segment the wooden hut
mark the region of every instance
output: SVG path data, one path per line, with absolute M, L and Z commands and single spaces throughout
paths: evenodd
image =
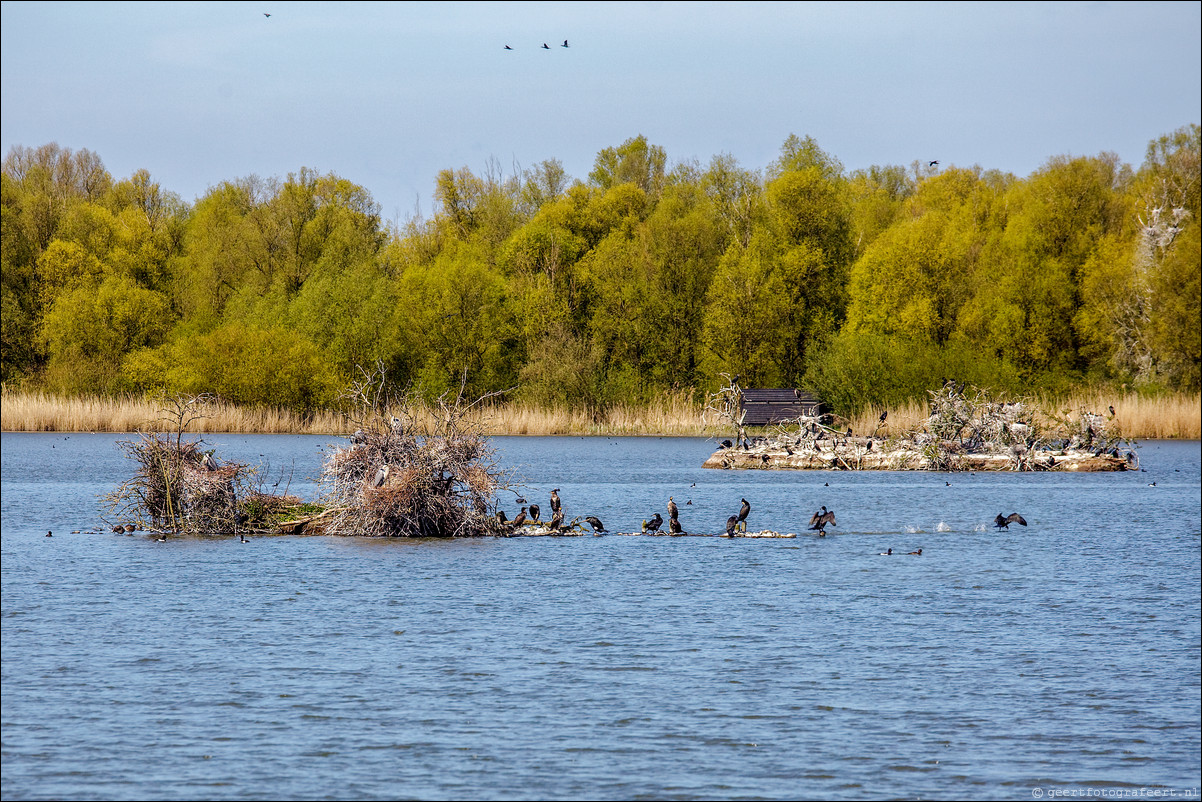
M 804 391 L 792 389 L 770 389 L 761 388 L 742 390 L 742 410 L 745 414 L 743 421 L 743 426 L 765 426 L 804 416 L 817 416 L 822 414 L 821 403 L 813 394 Z

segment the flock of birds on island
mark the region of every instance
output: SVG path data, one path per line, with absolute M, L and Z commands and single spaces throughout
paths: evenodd
M 511 521 L 503 510 L 497 508 L 496 519 L 506 536 L 514 536 L 524 527 L 543 523 L 547 533 L 565 533 L 577 529 L 584 531 L 581 521 L 588 524 L 595 534 L 606 534 L 608 530 L 600 519 L 593 515 L 578 517 L 565 524 L 559 487 L 550 491 L 550 505 L 552 517 L 544 523 L 540 518 L 542 511 L 538 504 L 528 503 L 525 498 L 518 498 L 517 502 L 523 505 L 517 515 Z M 808 522 L 808 531 L 815 532 L 818 537 L 826 537 L 826 526 L 837 527 L 836 513 L 824 505 L 813 513 Z M 747 532 L 747 519 L 751 511 L 750 501 L 742 497 L 739 512 L 727 518 L 724 537 L 736 537 L 738 532 Z M 668 533 L 675 535 L 689 534 L 684 531 L 679 518 L 679 507 L 671 494 L 667 501 L 668 523 Z M 1007 530 L 1011 522 L 1026 527 L 1028 522 L 1018 513 L 1013 513 L 1008 516 L 999 513 L 994 520 L 994 527 L 999 530 Z M 642 521 L 641 534 L 654 534 L 662 532 L 664 518 L 657 512 L 650 518 Z M 922 548 L 906 554 L 921 556 Z M 886 552 L 881 552 L 882 557 L 894 554 L 891 548 Z

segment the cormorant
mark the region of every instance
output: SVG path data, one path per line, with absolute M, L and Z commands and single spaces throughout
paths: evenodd
M 540 507 L 534 503 L 529 506 L 529 517 L 532 522 L 538 522 L 540 514 Z
M 643 529 L 644 532 L 655 532 L 659 530 L 663 522 L 662 516 L 657 512 L 652 519 L 644 522 Z
M 500 524 L 505 525 L 508 521 L 506 513 L 502 510 L 498 509 L 496 512 L 496 519 Z
M 606 531 L 602 522 L 596 516 L 586 516 L 584 520 L 592 526 L 594 532 L 599 532 Z
M 828 524 L 833 526 L 837 526 L 834 511 L 828 511 L 826 507 L 822 506 L 820 510 L 814 513 L 810 520 L 810 530 L 819 532 L 820 536 L 825 536 L 825 528 Z
M 737 516 L 733 515 L 727 519 L 725 534 L 726 537 L 733 537 L 736 527 L 738 526 L 739 520 Z
M 513 520 L 513 527 L 515 530 L 526 522 L 527 515 L 526 514 L 526 508 L 524 505 Z
M 561 510 L 561 501 L 558 492 L 558 488 L 551 490 L 550 500 L 551 512 L 556 513 Z
M 551 531 L 560 531 L 563 523 L 563 516 L 562 512 L 555 512 L 551 520 L 548 525 Z
M 670 519 L 669 525 L 670 533 L 673 534 L 683 534 L 683 530 L 679 521 L 676 517 Z
M 1004 517 L 999 513 L 995 519 L 995 526 L 999 529 L 1006 528 L 1007 530 L 1010 523 L 1017 523 L 1025 527 L 1027 523 L 1023 517 L 1017 513 L 1012 513 L 1011 515 Z
M 677 519 L 679 510 L 677 505 L 674 501 L 672 496 L 670 496 L 669 501 L 667 507 L 670 517 L 673 520 Z
M 737 517 L 737 523 L 741 525 L 744 531 L 746 530 L 746 521 L 751 509 L 749 502 L 744 498 L 742 498 L 742 505 Z

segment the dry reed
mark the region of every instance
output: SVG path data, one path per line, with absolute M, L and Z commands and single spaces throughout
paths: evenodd
M 585 409 L 545 408 L 523 403 L 497 404 L 474 413 L 487 435 L 623 435 L 706 436 L 716 433 L 701 423 L 701 407 L 680 394 L 642 405 L 620 404 L 598 412 Z M 105 398 L 101 397 L 67 398 L 39 392 L 4 392 L 0 406 L 0 427 L 7 431 L 131 432 L 150 428 L 163 417 L 160 402 L 132 397 Z M 1132 393 L 1113 395 L 1083 392 L 1066 398 L 1038 400 L 1042 407 L 1057 414 L 1067 409 L 1074 414 L 1083 409 L 1102 413 L 1113 403 L 1117 430 L 1123 437 L 1139 439 L 1202 439 L 1202 395 L 1185 394 L 1145 397 Z M 228 404 L 213 404 L 207 418 L 195 422 L 193 432 L 312 434 L 344 434 L 347 428 L 344 417 L 330 410 L 302 417 L 285 409 L 244 408 Z M 886 423 L 877 430 L 880 409 L 866 410 L 846 421 L 856 433 L 897 434 L 915 426 L 929 414 L 925 403 L 913 402 L 889 408 Z

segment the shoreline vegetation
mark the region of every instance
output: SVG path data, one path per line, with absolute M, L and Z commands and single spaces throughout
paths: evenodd
M 574 409 L 517 403 L 498 404 L 481 408 L 475 418 L 485 436 L 634 436 L 727 437 L 726 431 L 717 424 L 706 425 L 701 418 L 702 405 L 689 400 L 681 394 L 642 405 L 618 404 L 604 410 Z M 163 405 L 159 400 L 129 396 L 112 397 L 96 396 L 69 397 L 41 392 L 5 391 L 0 399 L 0 427 L 6 432 L 61 432 L 124 433 L 165 429 Z M 1146 397 L 1135 393 L 1116 394 L 1083 391 L 1061 398 L 1035 398 L 1035 403 L 1044 410 L 1101 412 L 1111 405 L 1115 408 L 1114 425 L 1118 434 L 1127 439 L 1202 439 L 1202 395 L 1182 393 Z M 191 433 L 294 434 L 344 436 L 350 433 L 349 422 L 336 411 L 322 410 L 302 415 L 283 408 L 241 406 L 215 402 L 204 417 L 190 425 Z M 888 407 L 887 425 L 879 429 L 882 435 L 905 431 L 927 417 L 926 405 L 913 402 Z M 874 431 L 881 409 L 874 407 L 843 421 L 856 432 Z M 419 410 L 418 415 L 433 418 L 434 411 Z

